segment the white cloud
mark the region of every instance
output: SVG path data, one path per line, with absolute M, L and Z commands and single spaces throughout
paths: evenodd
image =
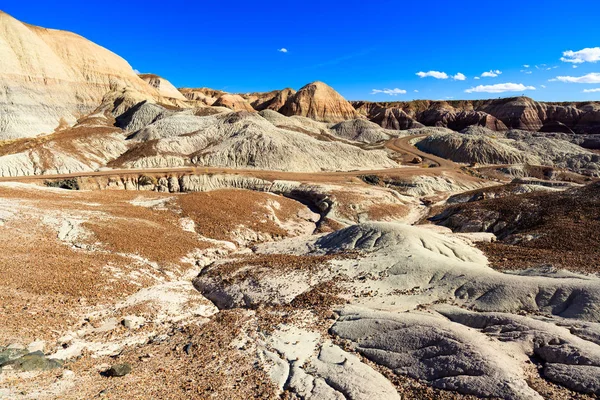
M 535 90 L 535 87 L 531 86 L 526 86 L 522 84 L 508 83 L 501 83 L 503 84 L 487 85 L 481 85 L 465 90 L 466 93 L 495 93 L 512 92 L 516 92 L 530 90 Z
M 520 72 L 527 74 L 532 74 L 532 71 L 528 70 L 520 70 Z
M 525 68 L 529 68 L 530 66 L 531 65 L 524 64 L 523 67 Z
M 481 74 L 481 77 L 496 77 L 503 73 L 499 70 L 491 70 L 486 72 L 485 72 Z
M 544 85 L 540 85 L 541 88 L 546 88 L 546 86 Z
M 576 65 L 572 65 L 572 68 L 578 68 L 578 66 Z
M 560 60 L 564 62 L 574 63 L 578 64 L 586 62 L 590 62 L 594 63 L 600 61 L 600 47 L 593 48 L 586 48 L 578 51 L 574 51 L 570 50 L 563 52 L 563 56 Z
M 414 92 L 417 93 L 420 91 L 415 89 Z
M 600 73 L 590 73 L 583 76 L 578 77 L 566 76 L 559 76 L 549 81 L 559 81 L 569 83 L 600 83 Z
M 447 99 L 451 100 L 449 99 L 454 99 L 454 97 L 452 96 L 447 97 L 445 98 Z
M 397 88 L 393 88 L 395 89 L 382 89 L 384 90 L 374 89 L 372 90 L 371 94 L 375 94 L 382 93 L 387 94 L 391 96 L 395 96 L 399 94 L 404 94 L 408 93 L 404 90 Z
M 449 76 L 444 72 L 435 71 L 421 72 L 423 71 L 416 73 L 416 75 L 422 78 L 428 77 L 432 77 L 438 79 L 448 79 Z
M 477 76 L 473 78 L 476 80 L 480 80 L 480 77 Z
M 463 81 L 466 80 L 466 76 L 463 74 L 459 72 L 460 73 L 458 73 L 452 77 L 455 80 Z
M 583 93 L 595 93 L 600 92 L 600 88 L 595 88 L 593 89 L 585 89 L 584 88 Z
M 286 48 L 281 48 L 276 51 L 283 53 L 288 53 L 288 49 Z

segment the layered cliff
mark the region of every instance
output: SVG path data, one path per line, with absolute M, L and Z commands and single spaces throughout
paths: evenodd
M 509 129 L 520 129 L 529 131 L 600 134 L 600 104 L 592 102 L 568 103 L 556 103 L 538 102 L 528 97 L 515 97 L 502 99 L 467 101 L 420 101 L 382 103 L 360 102 L 352 103 L 359 113 L 386 128 L 399 129 L 408 129 L 401 127 L 411 118 L 427 126 L 442 126 L 458 131 L 474 125 L 481 126 L 497 131 L 503 131 Z M 393 113 L 402 115 L 398 123 L 388 116 Z

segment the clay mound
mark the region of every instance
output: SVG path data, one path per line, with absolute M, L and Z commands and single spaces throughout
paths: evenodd
M 339 122 L 360 117 L 351 104 L 332 88 L 322 82 L 313 82 L 301 88 L 297 93 L 290 97 L 286 104 L 278 111 L 287 116 L 299 115 L 323 122 Z
M 180 91 L 167 80 L 157 75 L 153 74 L 140 74 L 139 77 L 146 82 L 152 87 L 157 90 L 159 94 L 163 97 L 175 100 L 186 101 L 187 99 Z
M 130 139 L 137 144 L 111 165 L 133 168 L 161 167 L 187 165 L 205 165 L 238 168 L 250 167 L 269 170 L 310 171 L 392 168 L 398 165 L 390 160 L 384 151 L 377 150 L 367 151 L 348 144 L 318 140 L 304 133 L 277 127 L 257 114 L 243 111 L 226 113 L 203 117 L 194 116 L 191 112 L 183 111 L 158 120 L 131 135 Z
M 218 98 L 212 105 L 216 107 L 225 107 L 230 109 L 234 111 L 246 111 L 250 112 L 254 111 L 251 105 L 244 99 L 239 95 L 225 94 Z
M 393 107 L 383 109 L 372 117 L 370 120 L 379 125 L 383 128 L 388 129 L 402 130 L 420 128 L 425 126 L 412 118 L 401 109 L 399 108 Z
M 140 130 L 158 120 L 166 117 L 172 115 L 175 111 L 168 110 L 161 106 L 147 101 L 138 103 L 116 118 L 116 126 L 118 126 L 127 132 L 134 132 Z
M 331 127 L 334 135 L 345 139 L 355 141 L 367 143 L 373 143 L 388 140 L 395 136 L 395 132 L 385 130 L 375 123 L 360 119 L 356 119 L 339 123 Z
M 423 139 L 416 144 L 416 147 L 422 151 L 457 162 L 463 163 L 498 164 L 513 164 L 533 161 L 533 158 L 509 145 L 485 136 L 453 134 L 435 134 Z
M 5 96 L 0 99 L 0 139 L 8 139 L 35 136 L 44 133 L 51 133 L 58 127 L 61 120 L 69 124 L 75 123 L 78 116 L 88 114 L 98 106 L 106 92 L 118 87 L 131 87 L 151 97 L 157 97 L 158 93 L 137 76 L 129 64 L 117 55 L 75 34 L 68 32 L 41 28 L 25 24 L 4 13 L 0 13 L 0 57 L 0 87 Z
M 322 237 L 315 242 L 317 247 L 328 252 L 336 252 L 352 250 L 369 251 L 377 251 L 387 248 L 398 248 L 421 257 L 425 260 L 433 255 L 446 257 L 448 262 L 480 262 L 483 266 L 486 262 L 481 253 L 463 243 L 454 241 L 446 237 L 411 226 L 397 223 L 376 222 L 353 225 Z
M 600 155 L 585 149 L 579 146 L 561 138 L 561 136 L 555 137 L 550 137 L 544 134 L 539 134 L 530 132 L 513 130 L 506 133 L 506 138 L 511 139 L 510 144 L 518 150 L 532 154 L 537 160 L 534 164 L 551 166 L 561 168 L 565 168 L 575 172 L 593 176 L 600 176 Z

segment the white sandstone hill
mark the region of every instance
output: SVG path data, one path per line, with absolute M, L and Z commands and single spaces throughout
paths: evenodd
M 284 127 L 291 127 L 303 120 L 291 119 L 290 123 L 278 126 L 256 113 L 246 111 L 221 113 L 214 115 L 198 116 L 190 111 L 170 112 L 156 104 L 146 103 L 132 109 L 118 120 L 122 128 L 130 132 L 135 129 L 129 136 L 130 150 L 109 165 L 116 168 L 139 168 L 172 167 L 187 165 L 215 166 L 235 168 L 251 168 L 306 172 L 366 169 L 394 168 L 398 165 L 388 158 L 387 152 L 380 150 L 363 150 L 357 146 L 336 141 L 319 140 L 309 134 Z M 289 117 L 280 116 L 283 121 Z
M 99 105 L 104 95 L 113 88 L 130 87 L 150 96 L 157 97 L 158 93 L 137 76 L 130 65 L 122 58 L 106 49 L 93 43 L 78 35 L 69 32 L 38 27 L 23 23 L 0 10 L 0 140 L 28 137 L 51 133 L 60 125 L 73 124 L 78 118 L 91 112 Z

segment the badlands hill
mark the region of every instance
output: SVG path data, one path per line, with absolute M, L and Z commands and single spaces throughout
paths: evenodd
M 600 104 L 592 102 L 568 103 L 553 103 L 539 102 L 527 97 L 514 97 L 501 99 L 469 101 L 434 101 L 422 100 L 406 102 L 385 102 L 381 103 L 360 101 L 351 102 L 357 111 L 371 120 L 386 120 L 381 114 L 389 110 L 393 110 L 401 116 L 397 119 L 400 126 L 416 121 L 425 125 L 446 127 L 458 131 L 472 125 L 482 126 L 497 131 L 501 131 L 510 128 L 533 131 L 550 132 L 600 134 Z M 386 126 L 382 127 L 391 128 L 394 126 Z
M 68 32 L 38 27 L 23 23 L 0 11 L 0 118 L 0 139 L 4 140 L 52 133 L 57 127 L 73 124 L 77 119 L 93 111 L 100 103 L 104 95 L 111 90 L 120 87 L 131 87 L 140 92 L 152 97 L 159 97 L 158 93 L 137 76 L 131 67 L 124 59 L 78 35 Z
M 298 115 L 325 122 L 339 122 L 350 119 L 356 119 L 358 115 L 350 103 L 346 101 L 343 97 L 332 88 L 322 82 L 314 82 L 303 87 L 286 101 L 285 105 L 279 110 L 283 114 L 289 116 Z

